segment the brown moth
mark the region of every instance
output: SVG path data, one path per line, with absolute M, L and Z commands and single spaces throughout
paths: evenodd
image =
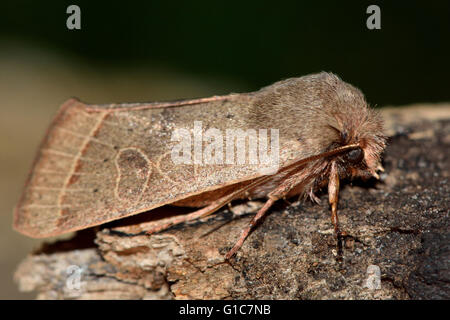
M 322 73 L 284 80 L 254 92 L 166 103 L 91 105 L 72 99 L 63 104 L 50 126 L 38 152 L 14 215 L 14 229 L 32 237 L 49 237 L 94 226 L 147 211 L 167 204 L 184 206 L 199 207 L 197 211 L 174 219 L 162 227 L 147 232 L 159 231 L 172 225 L 209 215 L 233 200 L 250 197 L 268 199 L 225 258 L 230 258 L 241 246 L 254 225 L 277 199 L 300 195 L 316 200 L 315 191 L 328 186 L 332 222 L 338 237 L 346 234 L 339 229 L 337 208 L 340 179 L 378 177 L 377 170 L 382 170 L 379 157 L 385 146 L 381 116 L 369 107 L 361 91 L 329 73 Z M 179 142 L 173 140 L 173 131 L 184 127 L 188 132 L 199 131 L 204 135 L 210 127 L 225 133 L 229 129 L 246 131 L 274 128 L 279 133 L 278 150 L 278 170 L 269 173 L 264 171 L 260 163 L 201 163 L 201 159 L 186 158 L 186 163 L 174 163 L 173 152 Z M 207 138 L 193 143 L 195 147 L 205 148 L 208 144 Z M 201 129 L 195 129 L 195 121 L 201 121 Z M 230 150 L 239 151 L 243 146 L 232 146 Z M 244 151 L 247 160 L 251 154 L 249 149 Z M 220 155 L 217 149 L 213 155 Z

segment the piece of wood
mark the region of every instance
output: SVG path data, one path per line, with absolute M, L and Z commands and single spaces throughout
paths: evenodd
M 450 292 L 445 285 L 448 281 L 448 246 L 449 212 L 448 207 L 450 188 L 448 183 L 450 168 L 450 105 L 435 106 L 418 106 L 383 110 L 388 126 L 390 137 L 384 159 L 385 173 L 381 174 L 381 183 L 369 185 L 357 182 L 352 186 L 346 185 L 340 192 L 340 225 L 350 236 L 345 239 L 342 263 L 335 258 L 336 248 L 325 194 L 321 195 L 322 205 L 295 202 L 291 205 L 278 202 L 270 211 L 263 224 L 254 230 L 235 257 L 227 264 L 223 257 L 264 202 L 245 201 L 234 204 L 203 220 L 175 227 L 158 234 L 148 235 L 142 232 L 156 223 L 144 214 L 78 233 L 73 239 L 45 246 L 25 259 L 17 269 L 15 279 L 22 291 L 36 291 L 40 299 L 228 299 L 410 299 L 450 299 Z M 371 264 L 381 268 L 381 287 L 377 290 L 369 285 L 369 276 L 366 272 Z M 81 270 L 79 279 L 80 289 L 76 287 L 77 277 L 71 270 Z M 164 207 L 160 211 L 179 212 L 181 208 Z M 420 110 L 421 117 L 415 117 L 413 110 Z

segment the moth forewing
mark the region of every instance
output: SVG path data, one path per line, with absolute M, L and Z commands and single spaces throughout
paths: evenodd
M 259 165 L 246 163 L 235 165 L 223 163 L 205 165 L 194 161 L 194 145 L 189 163 L 175 164 L 172 158 L 172 147 L 179 142 L 171 140 L 176 129 L 188 130 L 194 143 L 194 123 L 200 120 L 202 125 L 200 136 L 210 128 L 216 128 L 226 135 L 227 129 L 247 131 L 247 119 L 244 111 L 251 100 L 245 95 L 225 96 L 157 104 L 87 105 L 73 98 L 64 104 L 52 122 L 40 147 L 20 200 L 15 210 L 14 227 L 19 231 L 31 237 L 48 237 L 97 225 L 149 210 L 244 181 L 255 179 L 265 174 Z M 280 159 L 281 165 L 287 160 Z

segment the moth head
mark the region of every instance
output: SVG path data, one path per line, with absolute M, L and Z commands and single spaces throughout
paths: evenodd
M 356 138 L 351 141 L 346 141 L 344 145 L 356 145 L 355 148 L 345 153 L 340 157 L 338 162 L 345 176 L 352 178 L 361 178 L 364 180 L 368 179 L 372 177 L 379 179 L 378 171 L 385 171 L 381 165 L 381 154 L 385 146 L 385 139 L 383 135 L 371 135 L 366 132 L 364 136 L 358 139 Z

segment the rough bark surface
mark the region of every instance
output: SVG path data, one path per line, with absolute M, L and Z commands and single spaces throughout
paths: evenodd
M 237 256 L 227 263 L 223 258 L 262 203 L 255 201 L 236 203 L 206 220 L 174 227 L 159 234 L 147 235 L 141 231 L 158 222 L 150 221 L 155 214 L 143 214 L 78 233 L 72 239 L 44 245 L 40 250 L 29 255 L 18 267 L 15 278 L 22 291 L 36 290 L 38 299 L 450 299 L 450 230 L 449 226 L 450 122 L 450 104 L 434 106 L 420 105 L 403 108 L 382 109 L 390 138 L 384 157 L 385 172 L 379 182 L 345 184 L 341 189 L 339 207 L 340 226 L 351 235 L 346 239 L 342 262 L 336 257 L 336 241 L 331 223 L 326 194 L 321 194 L 322 204 L 294 202 L 290 204 L 280 201 L 247 240 Z M 182 210 L 168 207 L 158 211 L 158 216 Z M 377 266 L 381 272 L 379 277 L 376 273 Z

